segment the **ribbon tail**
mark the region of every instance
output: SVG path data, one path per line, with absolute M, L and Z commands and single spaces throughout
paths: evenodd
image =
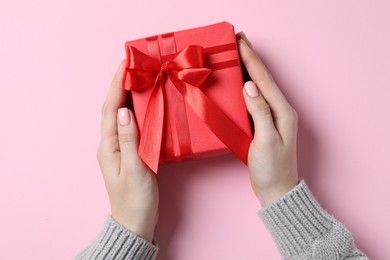
M 198 116 L 219 139 L 234 153 L 238 156 L 243 163 L 247 164 L 248 158 L 248 152 L 252 139 L 238 126 L 198 88 L 192 85 L 176 80 L 174 80 L 175 86 L 183 96 L 194 111 Z
M 142 129 L 139 148 L 138 151 L 140 156 L 144 162 L 153 172 L 157 174 L 161 148 L 163 128 L 164 114 L 164 99 L 162 89 L 161 87 L 154 87 L 149 100 L 146 111 L 144 122 Z

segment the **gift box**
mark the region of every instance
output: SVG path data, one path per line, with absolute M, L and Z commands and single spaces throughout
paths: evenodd
M 242 92 L 243 84 L 243 78 L 233 25 L 223 22 L 207 26 L 186 30 L 168 33 L 126 42 L 125 46 L 127 58 L 125 71 L 123 79 L 123 88 L 131 91 L 135 117 L 140 133 L 139 153 L 144 162 L 157 174 L 158 165 L 173 162 L 198 159 L 233 152 L 246 164 L 249 146 L 252 139 L 251 127 Z

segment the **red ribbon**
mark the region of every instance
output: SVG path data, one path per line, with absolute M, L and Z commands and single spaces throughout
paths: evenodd
M 141 91 L 152 88 L 152 92 L 149 99 L 147 107 L 139 145 L 139 153 L 144 162 L 156 173 L 158 168 L 162 140 L 165 111 L 164 108 L 164 95 L 163 90 L 166 80 L 170 80 L 179 92 L 197 115 L 222 142 L 246 164 L 249 146 L 251 142 L 251 138 L 216 106 L 199 88 L 204 82 L 210 74 L 212 70 L 204 66 L 204 62 L 203 47 L 191 45 L 186 47 L 181 51 L 170 61 L 162 62 L 144 53 L 132 46 L 127 47 L 127 61 L 125 74 L 123 80 L 123 87 L 128 90 L 137 91 Z

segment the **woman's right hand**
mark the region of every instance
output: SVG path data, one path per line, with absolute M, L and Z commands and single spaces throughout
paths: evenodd
M 237 36 L 240 56 L 243 64 L 246 68 L 252 80 L 245 83 L 243 92 L 247 108 L 254 121 L 255 132 L 254 137 L 249 150 L 248 159 L 248 164 L 252 187 L 255 193 L 264 208 L 281 197 L 297 185 L 298 181 L 296 147 L 298 119 L 296 112 L 287 101 L 270 74 L 262 62 L 256 54 L 251 44 L 248 40 L 244 33 L 240 32 Z
M 146 165 L 138 155 L 139 135 L 134 115 L 131 110 L 125 107 L 126 95 L 127 91 L 122 88 L 122 80 L 125 67 L 123 60 L 115 75 L 102 109 L 101 138 L 97 156 L 104 179 L 110 202 L 113 219 L 129 230 L 150 242 L 153 240 L 154 232 L 158 217 L 158 206 L 159 200 L 158 187 L 155 175 Z

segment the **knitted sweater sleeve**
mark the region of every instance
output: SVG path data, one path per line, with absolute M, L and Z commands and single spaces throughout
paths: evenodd
M 358 260 L 369 259 L 355 247 L 351 233 L 339 222 L 335 218 L 330 215 L 319 205 L 302 179 L 297 186 L 278 200 L 267 207 L 262 209 L 258 213 L 273 237 L 284 259 L 298 260 L 303 259 L 324 259 L 335 260 L 339 259 Z
M 153 260 L 156 258 L 158 247 L 133 233 L 118 223 L 110 216 L 109 216 L 106 221 L 103 229 L 94 242 L 80 252 L 75 258 L 77 260 L 84 260 L 88 259 L 101 260 L 121 260 L 125 259 L 144 260 Z

